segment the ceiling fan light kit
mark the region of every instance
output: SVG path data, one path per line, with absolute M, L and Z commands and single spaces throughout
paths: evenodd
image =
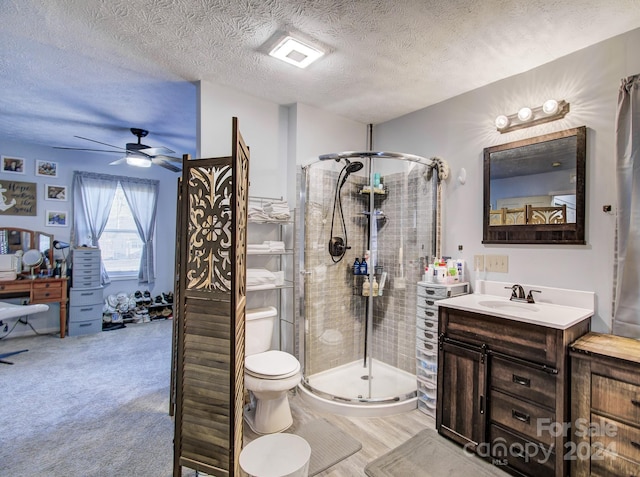
M 141 138 L 146 137 L 150 132 L 140 128 L 130 128 L 131 133 L 138 138 L 137 143 L 127 143 L 125 148 L 95 140 L 79 136 L 74 137 L 100 144 L 117 149 L 118 150 L 102 150 L 81 148 L 61 147 L 55 147 L 58 149 L 90 151 L 122 154 L 123 150 L 125 155 L 119 159 L 110 163 L 110 165 L 115 165 L 126 164 L 137 167 L 143 167 L 147 168 L 154 164 L 175 172 L 181 172 L 182 159 L 177 157 L 170 156 L 174 151 L 166 147 L 151 147 L 141 143 Z

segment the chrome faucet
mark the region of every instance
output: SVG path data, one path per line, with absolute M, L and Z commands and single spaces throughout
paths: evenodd
M 529 303 L 536 303 L 532 295 L 533 292 L 540 293 L 542 292 L 540 290 L 536 290 L 530 289 L 528 293 L 525 298 L 525 292 L 523 287 L 519 284 L 515 284 L 510 287 L 505 287 L 505 289 L 511 289 L 511 295 L 510 300 L 515 301 L 519 301 Z

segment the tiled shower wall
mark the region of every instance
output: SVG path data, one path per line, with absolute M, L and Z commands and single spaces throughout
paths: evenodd
M 376 220 L 378 250 L 376 264 L 388 273 L 383 295 L 373 299 L 373 320 L 367 320 L 367 297 L 362 296 L 362 277 L 353 275 L 352 266 L 356 257 L 361 258 L 368 247 L 369 219 L 363 212 L 368 211 L 370 196 L 360 192 L 368 177 L 351 175 L 342 189 L 342 199 L 349 249 L 341 261 L 334 263 L 328 252 L 337 173 L 312 166 L 307 169 L 306 206 L 304 210 L 304 226 L 305 254 L 303 267 L 306 273 L 305 286 L 305 377 L 313 374 L 358 360 L 364 361 L 367 321 L 373 325 L 372 340 L 367 345 L 373 358 L 411 373 L 415 373 L 415 358 L 416 284 L 422 277 L 425 256 L 432 257 L 434 253 L 434 212 L 435 208 L 433 179 L 429 180 L 426 166 L 416 164 L 409 172 L 388 174 L 382 178 L 388 194 L 375 196 L 374 206 L 383 212 L 382 218 Z M 341 220 L 336 216 L 333 236 L 345 236 L 339 224 Z

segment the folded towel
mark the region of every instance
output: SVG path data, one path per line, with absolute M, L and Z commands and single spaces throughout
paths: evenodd
M 271 285 L 272 287 L 276 285 L 277 280 L 275 275 L 267 269 L 262 268 L 260 269 L 247 269 L 247 288 L 254 287 L 264 285 Z

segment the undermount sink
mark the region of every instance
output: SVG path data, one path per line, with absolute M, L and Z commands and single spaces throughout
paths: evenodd
M 490 300 L 485 300 L 483 301 L 479 301 L 478 304 L 489 308 L 501 310 L 506 312 L 510 311 L 525 312 L 538 312 L 539 308 L 534 305 L 527 303 L 515 303 L 510 301 Z

